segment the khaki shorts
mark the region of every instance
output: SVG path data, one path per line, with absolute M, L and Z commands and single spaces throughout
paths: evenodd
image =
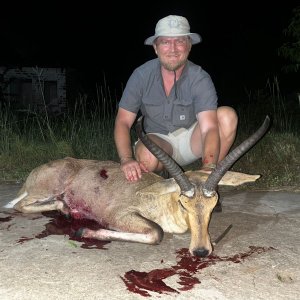
M 191 146 L 191 142 L 190 142 L 193 131 L 197 123 L 196 121 L 189 129 L 181 128 L 173 132 L 166 135 L 158 133 L 152 133 L 150 134 L 155 135 L 166 141 L 171 145 L 173 149 L 173 153 L 172 157 L 180 166 L 184 166 L 190 164 L 200 158 L 196 157 L 192 152 Z M 136 145 L 137 141 L 135 144 Z

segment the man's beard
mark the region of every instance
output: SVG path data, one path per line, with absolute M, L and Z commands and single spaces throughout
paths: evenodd
M 186 55 L 182 57 L 181 60 L 177 61 L 171 61 L 171 62 L 167 59 L 160 57 L 159 58 L 161 64 L 166 70 L 171 71 L 175 71 L 177 70 L 186 64 L 188 57 L 188 55 Z
M 162 66 L 167 70 L 170 71 L 175 71 L 179 69 L 181 67 L 186 63 L 187 59 L 181 61 L 179 61 L 175 63 L 170 63 L 162 61 L 160 61 Z

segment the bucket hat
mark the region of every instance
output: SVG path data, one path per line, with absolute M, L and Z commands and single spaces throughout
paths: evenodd
M 168 16 L 163 18 L 158 21 L 156 25 L 155 31 L 155 35 L 152 36 L 146 39 L 144 43 L 146 45 L 152 45 L 156 38 L 160 36 L 174 37 L 181 36 L 189 36 L 193 45 L 201 42 L 202 39 L 200 35 L 196 33 L 191 33 L 190 30 L 190 26 L 188 21 L 185 17 L 174 15 L 170 15 Z

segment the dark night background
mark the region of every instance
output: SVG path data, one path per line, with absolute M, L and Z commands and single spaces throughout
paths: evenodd
M 186 16 L 191 26 L 191 32 L 198 32 L 203 38 L 202 43 L 193 46 L 190 59 L 208 71 L 216 85 L 221 102 L 244 101 L 246 97 L 246 92 L 264 88 L 267 82 L 277 76 L 282 91 L 288 93 L 296 89 L 297 83 L 295 74 L 284 74 L 281 70 L 284 61 L 277 54 L 278 48 L 286 38 L 283 34 L 283 29 L 287 27 L 292 15 L 292 9 L 299 5 L 298 1 L 287 1 L 264 3 L 264 1 L 215 2 L 211 1 L 179 1 L 141 2 L 135 5 L 129 1 L 123 3 L 98 1 L 68 2 L 45 1 L 35 2 L 21 1 L 23 2 L 2 5 L 0 22 L 1 26 L 0 35 L 1 40 L 0 55 L 0 65 L 11 66 L 67 67 L 75 71 L 78 80 L 76 87 L 87 93 L 94 90 L 96 83 L 102 84 L 104 74 L 108 85 L 118 98 L 133 69 L 146 61 L 155 57 L 152 47 L 142 44 L 147 37 L 154 34 L 156 22 L 161 18 L 171 14 Z

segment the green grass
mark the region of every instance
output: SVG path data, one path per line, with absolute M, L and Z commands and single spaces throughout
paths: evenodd
M 266 115 L 270 115 L 271 123 L 270 129 L 266 135 L 232 167 L 232 170 L 237 171 L 254 174 L 260 174 L 262 177 L 254 184 L 247 185 L 247 188 L 270 188 L 274 189 L 292 187 L 300 190 L 300 104 L 296 99 L 288 101 L 280 92 L 279 85 L 276 77 L 273 83 L 269 82 L 264 90 L 258 92 L 254 95 L 249 95 L 248 103 L 237 107 L 237 111 L 239 116 L 239 126 L 236 140 L 233 146 L 234 148 L 256 130 L 262 123 Z
M 39 165 L 48 161 L 68 156 L 102 160 L 116 160 L 117 156 L 114 144 L 113 135 L 113 130 L 115 113 L 115 109 L 111 108 L 104 109 L 105 104 L 101 103 L 91 103 L 94 109 L 88 110 L 86 101 L 79 99 L 72 109 L 62 116 L 58 117 L 53 117 L 40 113 L 38 114 L 28 110 L 18 110 L 14 111 L 7 107 L 2 107 L 1 111 L 0 120 L 0 180 L 24 180 L 30 170 Z
M 107 92 L 100 91 L 98 99 L 94 102 L 88 103 L 85 98 L 79 98 L 66 114 L 58 117 L 52 117 L 47 114 L 39 113 L 29 110 L 17 110 L 7 106 L 2 106 L 0 112 L 0 181 L 23 181 L 33 168 L 48 161 L 68 156 L 80 158 L 103 160 L 118 160 L 113 138 L 113 129 L 116 110 L 116 105 Z M 239 125 L 236 140 L 233 147 L 237 146 L 261 125 L 266 115 L 271 116 L 272 124 L 270 130 L 260 142 L 234 164 L 232 170 L 253 174 L 261 174 L 262 176 L 256 183 L 243 186 L 242 188 L 271 188 L 300 187 L 300 141 L 299 137 L 300 119 L 300 110 L 299 103 L 288 103 L 280 93 L 276 81 L 274 85 L 268 84 L 266 90 L 257 92 L 253 94 L 248 94 L 248 102 L 243 101 L 243 105 L 235 107 L 239 116 Z M 194 163 L 189 168 L 198 168 L 199 163 Z M 135 136 L 134 130 L 132 136 L 133 140 Z
M 242 172 L 253 174 L 260 174 L 261 178 L 254 184 L 248 185 L 252 188 L 270 188 L 274 189 L 281 188 L 294 187 L 300 189 L 300 141 L 299 137 L 291 133 L 278 133 L 271 129 L 269 133 L 253 148 L 247 153 L 233 166 L 232 170 Z M 242 139 L 242 133 L 239 139 Z

